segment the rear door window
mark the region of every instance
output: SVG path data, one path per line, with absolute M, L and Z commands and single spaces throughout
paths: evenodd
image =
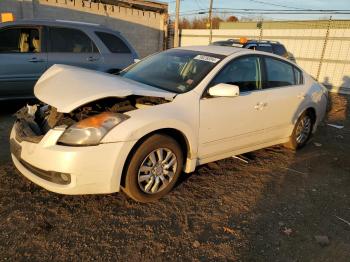
M 256 50 L 266 52 L 273 53 L 272 46 L 269 44 L 259 44 L 256 48 Z
M 5 29 L 0 31 L 0 53 L 39 53 L 41 50 L 41 43 L 39 29 L 35 28 L 11 28 Z
M 85 33 L 81 31 L 76 29 L 64 28 L 58 28 L 52 27 L 49 29 L 50 33 L 50 47 L 51 45 L 50 52 L 67 53 L 94 53 L 98 52 L 96 47 L 94 43 Z
M 130 49 L 128 47 L 124 42 L 123 40 L 122 40 L 118 37 L 112 34 L 103 32 L 95 32 L 96 34 L 99 38 L 109 50 L 110 52 L 115 53 L 131 53 Z
M 273 48 L 273 53 L 284 57 L 288 57 L 287 51 L 286 50 L 284 46 L 282 45 L 276 44 L 272 46 Z
M 294 68 L 295 67 L 290 64 L 280 60 L 268 57 L 265 57 L 265 64 L 266 68 L 265 69 L 267 77 L 267 86 L 264 87 L 267 88 L 272 88 L 276 87 L 289 86 L 297 84 L 295 80 L 295 73 Z

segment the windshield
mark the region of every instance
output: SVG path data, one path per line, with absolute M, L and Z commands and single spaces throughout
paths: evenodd
M 215 54 L 184 50 L 172 49 L 174 50 L 165 51 L 149 57 L 121 72 L 120 75 L 123 77 L 168 91 L 178 93 L 182 93 L 187 92 L 194 88 L 225 56 Z

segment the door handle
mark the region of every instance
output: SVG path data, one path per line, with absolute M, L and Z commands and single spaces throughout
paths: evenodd
M 91 56 L 87 58 L 87 61 L 92 62 L 96 61 L 99 59 Z
M 256 110 L 263 110 L 265 106 L 266 108 L 268 105 L 268 103 L 266 102 L 261 102 L 257 103 L 254 107 Z
M 305 93 L 300 93 L 297 97 L 297 98 L 302 99 L 306 98 L 305 97 Z
M 43 59 L 39 59 L 35 57 L 32 58 L 27 61 L 33 63 L 38 63 L 45 62 L 45 60 Z

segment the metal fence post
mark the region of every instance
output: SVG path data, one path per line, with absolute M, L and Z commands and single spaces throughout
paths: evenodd
M 257 27 L 261 30 L 259 32 L 259 36 L 258 40 L 261 41 L 263 37 L 263 20 L 262 20 L 257 23 Z
M 320 59 L 319 64 L 319 65 L 316 77 L 317 81 L 319 81 L 319 79 L 322 67 L 325 54 L 327 46 L 327 45 L 329 38 L 329 34 L 332 22 L 332 16 L 330 16 L 327 27 L 327 29 L 325 37 L 324 42 Z

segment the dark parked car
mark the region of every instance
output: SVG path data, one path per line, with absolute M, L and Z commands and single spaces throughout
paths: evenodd
M 116 73 L 133 63 L 138 57 L 134 49 L 120 33 L 96 24 L 69 21 L 23 20 L 24 21 L 8 22 L 0 25 L 0 99 L 9 99 L 33 97 L 33 88 L 37 80 L 48 68 L 54 64 L 61 64 L 72 65 L 110 73 Z
M 269 41 L 261 40 L 263 41 L 255 40 L 247 40 L 243 38 L 244 39 L 230 39 L 223 41 L 221 41 L 213 42 L 212 45 L 221 46 L 228 46 L 245 48 L 250 49 L 267 52 L 276 54 L 286 58 L 291 58 L 284 45 L 276 41 Z

